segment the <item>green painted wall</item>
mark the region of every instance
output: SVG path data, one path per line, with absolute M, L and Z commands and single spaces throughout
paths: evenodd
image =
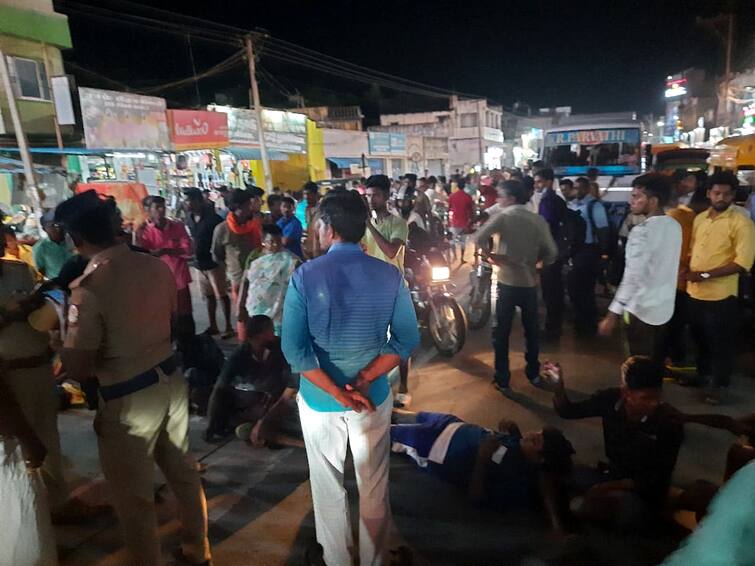
M 0 34 L 4 34 L 50 44 L 63 48 L 72 48 L 72 43 L 67 16 L 55 13 L 49 14 L 0 5 Z
M 54 109 L 52 101 L 44 101 L 17 99 L 20 115 L 27 135 L 49 135 L 54 136 Z M 24 57 L 44 62 L 44 44 L 0 34 L 0 47 L 7 56 L 13 56 Z M 62 55 L 58 48 L 48 45 L 47 50 L 50 66 L 50 76 L 64 74 Z M 7 135 L 12 135 L 14 132 L 7 100 L 3 88 L 0 88 L 0 108 L 3 118 Z

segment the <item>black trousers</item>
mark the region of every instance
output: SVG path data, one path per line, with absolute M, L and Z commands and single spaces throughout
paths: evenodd
M 564 305 L 563 262 L 559 260 L 541 269 L 541 285 L 543 301 L 546 308 L 546 321 L 545 326 L 546 332 L 553 333 L 560 333 L 562 328 Z
M 686 330 L 689 323 L 689 296 L 685 291 L 677 290 L 673 315 L 670 321 L 666 339 L 666 344 L 665 353 L 671 360 L 673 365 L 678 365 L 684 363 L 687 357 Z
M 661 363 L 664 362 L 665 356 L 669 323 L 657 326 L 648 324 L 638 318 L 630 313 L 628 322 L 624 321 L 623 325 L 626 353 L 630 356 L 648 356 Z
M 702 376 L 712 376 L 714 387 L 727 387 L 730 383 L 730 378 L 734 368 L 734 359 L 736 352 L 736 340 L 738 329 L 738 309 L 736 297 L 731 296 L 725 299 L 717 301 L 707 301 L 690 298 L 689 303 L 690 320 L 694 337 L 698 351 L 697 362 L 698 374 Z
M 509 356 L 509 340 L 516 307 L 520 307 L 526 346 L 525 358 L 526 362 L 526 377 L 531 380 L 538 378 L 540 367 L 539 361 L 538 310 L 537 291 L 535 287 L 517 287 L 505 285 L 499 283 L 496 306 L 497 323 L 493 330 L 493 343 L 495 354 L 495 381 L 502 387 L 508 387 L 510 379 Z
M 579 333 L 588 334 L 595 334 L 597 327 L 597 308 L 595 294 L 595 287 L 600 265 L 600 252 L 597 245 L 592 244 L 583 246 L 573 258 L 567 281 L 569 296 L 575 311 L 575 328 Z

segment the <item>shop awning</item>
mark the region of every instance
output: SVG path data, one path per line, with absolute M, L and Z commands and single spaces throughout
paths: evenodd
M 237 160 L 261 160 L 261 150 L 257 148 L 253 148 L 234 146 L 232 147 L 225 148 L 225 151 L 230 152 Z M 268 160 L 285 161 L 288 159 L 288 154 L 282 152 L 268 150 Z
M 0 156 L 0 172 L 9 173 L 17 173 L 21 174 L 25 172 L 24 166 L 22 161 L 10 158 Z M 33 163 L 34 171 L 40 174 L 50 174 L 56 172 L 56 168 L 50 166 Z M 61 172 L 62 168 L 58 168 Z
M 362 162 L 361 158 L 355 157 L 327 157 L 326 159 L 335 165 L 339 169 L 349 169 L 353 165 L 357 166 L 361 166 Z

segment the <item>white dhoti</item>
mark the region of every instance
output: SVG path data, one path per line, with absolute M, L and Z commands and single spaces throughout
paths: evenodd
M 390 442 L 390 422 L 393 403 L 391 395 L 372 413 L 348 411 L 340 412 L 319 412 L 310 408 L 300 396 L 298 402 L 303 433 L 309 465 L 317 540 L 323 547 L 325 563 L 329 566 L 349 566 L 353 563 L 354 547 L 347 494 L 343 484 L 347 446 L 351 449 L 359 492 L 359 557 L 361 566 L 389 564 L 389 546 L 392 524 L 388 489 Z

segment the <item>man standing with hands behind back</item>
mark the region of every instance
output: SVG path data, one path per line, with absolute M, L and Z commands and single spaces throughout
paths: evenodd
M 362 566 L 387 564 L 391 519 L 388 485 L 392 401 L 386 373 L 407 358 L 419 340 L 416 318 L 409 293 L 401 274 L 395 267 L 365 254 L 360 247 L 368 219 L 368 210 L 361 196 L 355 191 L 333 190 L 321 201 L 316 229 L 326 254 L 303 265 L 294 273 L 285 299 L 282 342 L 283 352 L 293 371 L 301 374 L 299 409 L 309 464 L 317 540 L 323 546 L 325 563 L 335 566 L 352 564 L 353 540 L 349 517 L 349 507 L 343 482 L 347 446 L 351 448 L 360 496 L 359 558 Z

